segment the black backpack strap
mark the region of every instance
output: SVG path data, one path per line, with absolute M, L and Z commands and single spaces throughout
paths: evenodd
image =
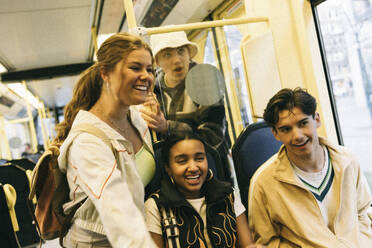
M 166 237 L 168 245 L 169 248 L 180 248 L 179 234 L 179 230 L 176 219 L 174 215 L 173 211 L 171 208 L 167 208 L 161 207 L 160 210 L 161 215 L 162 219 L 162 223 L 165 230 Z

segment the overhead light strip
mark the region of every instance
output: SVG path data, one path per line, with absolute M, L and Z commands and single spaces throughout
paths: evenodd
M 30 91 L 26 89 L 22 83 L 13 83 L 11 84 L 7 84 L 7 87 L 10 89 L 23 99 L 24 99 L 29 103 L 35 108 L 37 109 L 41 107 L 41 103 L 40 102 Z
M 3 66 L 0 62 L 0 74 L 8 71 L 5 67 L 6 66 Z

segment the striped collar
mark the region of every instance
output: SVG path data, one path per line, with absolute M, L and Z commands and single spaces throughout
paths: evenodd
M 309 189 L 318 201 L 322 201 L 325 197 L 329 191 L 333 182 L 334 175 L 334 171 L 332 165 L 331 159 L 329 154 L 329 150 L 325 147 L 322 148 L 325 150 L 326 160 L 326 166 L 327 170 L 325 175 L 324 176 L 322 181 L 319 186 L 315 186 L 309 181 L 302 177 L 301 177 L 300 173 L 296 173 L 297 177 L 304 184 L 307 189 Z M 291 163 L 294 168 L 296 168 L 295 164 Z M 297 166 L 297 170 L 301 170 L 298 168 Z

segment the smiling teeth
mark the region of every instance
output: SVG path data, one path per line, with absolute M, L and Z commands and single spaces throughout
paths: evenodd
M 199 175 L 195 175 L 197 176 L 191 176 L 185 177 L 188 179 L 197 179 L 201 176 Z
M 146 86 L 135 86 L 136 89 L 143 91 L 147 91 L 148 87 Z
M 308 143 L 306 142 L 308 141 L 305 142 L 301 144 L 294 144 L 294 146 L 302 146 Z

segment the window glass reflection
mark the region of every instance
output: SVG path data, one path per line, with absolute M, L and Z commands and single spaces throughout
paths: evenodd
M 368 1 L 336 0 L 328 0 L 317 7 L 323 40 L 326 52 L 327 61 L 337 108 L 343 138 L 345 145 L 351 149 L 357 156 L 361 164 L 361 167 L 367 178 L 372 190 L 372 166 L 370 165 L 372 160 L 372 92 L 372 32 L 372 4 Z
M 238 102 L 243 123 L 244 127 L 245 126 L 252 122 L 251 113 L 250 109 L 248 92 L 245 79 L 240 47 L 240 43 L 243 36 L 235 26 L 224 26 L 224 29 L 226 36 L 231 64 L 232 68 L 232 72 L 235 83 L 236 90 L 238 98 Z

